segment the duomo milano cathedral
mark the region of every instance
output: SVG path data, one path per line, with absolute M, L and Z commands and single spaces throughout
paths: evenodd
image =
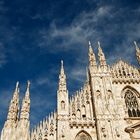
M 61 68 L 59 78 L 58 88 L 57 93 L 57 111 L 51 114 L 46 118 L 39 123 L 39 125 L 35 126 L 33 130 L 30 129 L 30 82 L 28 82 L 26 91 L 25 96 L 22 102 L 22 106 L 19 112 L 19 85 L 17 81 L 16 87 L 11 100 L 7 117 L 1 132 L 1 140 L 140 140 L 140 69 L 120 59 L 114 64 L 110 67 L 106 62 L 105 55 L 98 41 L 98 58 L 99 64 L 97 64 L 97 60 L 96 58 L 90 42 L 89 43 L 89 65 L 87 71 L 87 78 L 82 88 L 75 93 L 71 98 L 69 98 L 67 86 L 66 81 L 66 75 L 64 71 L 63 60 L 61 63 Z M 136 42 L 134 42 L 136 49 L 136 57 L 140 65 L 140 48 L 138 47 Z

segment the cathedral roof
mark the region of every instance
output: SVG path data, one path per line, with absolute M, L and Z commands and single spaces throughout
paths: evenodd
M 115 82 L 140 82 L 140 71 L 134 66 L 133 66 L 122 60 L 120 60 L 112 66 L 111 69 L 113 80 Z

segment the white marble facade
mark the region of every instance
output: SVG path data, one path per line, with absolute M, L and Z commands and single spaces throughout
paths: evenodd
M 106 63 L 106 59 L 99 42 L 98 43 L 98 56 L 99 64 L 97 65 L 96 58 L 90 42 L 89 43 L 89 66 L 87 72 L 87 78 L 82 88 L 78 91 L 69 99 L 68 96 L 68 91 L 66 81 L 66 76 L 64 70 L 63 61 L 61 61 L 61 69 L 59 77 L 59 81 L 57 93 L 57 112 L 52 113 L 38 124 L 30 133 L 30 121 L 29 117 L 30 111 L 30 99 L 29 90 L 30 82 L 28 82 L 27 89 L 25 96 L 22 103 L 22 108 L 19 116 L 19 90 L 18 81 L 17 83 L 15 91 L 9 107 L 8 115 L 1 133 L 1 140 L 140 140 L 140 74 L 140 69 L 122 60 L 118 60 L 114 65 L 110 66 Z M 140 63 L 140 50 L 135 41 L 136 51 L 136 56 L 139 63 Z

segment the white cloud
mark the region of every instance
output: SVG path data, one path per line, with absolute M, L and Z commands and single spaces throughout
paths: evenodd
M 40 33 L 42 36 L 43 41 L 45 41 L 45 43 L 44 44 L 41 40 L 40 45 L 40 46 L 46 44 L 52 43 L 52 42 L 57 40 L 55 39 L 61 38 L 62 40 L 62 41 L 59 45 L 58 50 L 62 50 L 61 49 L 68 51 L 72 49 L 76 49 L 75 44 L 85 44 L 88 40 L 89 39 L 94 37 L 94 39 L 100 38 L 98 31 L 97 33 L 96 25 L 99 20 L 105 17 L 110 16 L 111 7 L 105 6 L 106 7 L 101 7 L 97 8 L 97 10 L 87 13 L 88 12 L 83 12 L 78 16 L 74 19 L 70 26 L 66 27 L 64 27 L 58 28 L 56 25 L 55 19 L 52 23 L 50 27 L 49 31 L 43 30 L 40 31 Z M 57 47 L 57 44 L 56 45 Z
M 69 74 L 71 79 L 75 80 L 77 82 L 82 82 L 83 83 L 85 79 L 86 73 L 86 69 L 80 67 L 80 66 L 78 67 L 74 67 L 70 73 Z
M 49 52 L 50 51 L 56 53 L 60 51 L 68 51 L 72 50 L 77 51 L 80 55 L 76 58 L 78 59 L 83 57 L 87 58 L 87 56 L 84 45 L 87 45 L 88 40 L 91 40 L 93 42 L 101 41 L 101 45 L 102 45 L 104 50 L 112 50 L 110 55 L 108 57 L 110 63 L 114 62 L 115 58 L 122 57 L 126 59 L 126 60 L 130 60 L 134 54 L 134 48 L 131 46 L 133 42 L 134 39 L 139 40 L 140 36 L 140 29 L 139 31 L 140 25 L 138 21 L 137 23 L 137 19 L 130 17 L 130 21 L 123 15 L 128 9 L 124 8 L 117 9 L 116 10 L 114 6 L 99 6 L 94 10 L 90 12 L 83 12 L 74 19 L 70 26 L 58 28 L 56 24 L 55 20 L 53 21 L 49 30 L 50 31 L 43 30 L 40 35 L 42 35 L 43 40 L 41 40 L 41 43 L 42 47 L 47 47 Z M 133 12 L 137 9 L 129 9 L 131 13 L 135 13 Z M 112 49 L 111 48 L 110 44 L 113 45 L 114 48 Z M 52 49 L 52 45 L 53 46 L 55 46 L 55 49 Z M 120 20 L 124 20 L 123 22 Z M 48 47 L 49 46 L 51 46 L 51 48 Z M 121 37 L 123 38 L 118 38 Z

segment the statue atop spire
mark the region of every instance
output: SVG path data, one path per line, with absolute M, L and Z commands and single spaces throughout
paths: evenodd
M 107 65 L 106 62 L 105 56 L 100 45 L 100 42 L 98 40 L 98 53 L 99 61 L 101 66 L 106 66 Z
M 96 66 L 96 58 L 94 53 L 93 52 L 92 45 L 91 47 L 91 42 L 89 40 L 89 60 L 90 66 Z
M 137 44 L 135 40 L 134 43 L 134 44 L 136 48 L 136 55 L 139 65 L 140 63 L 140 49 Z

